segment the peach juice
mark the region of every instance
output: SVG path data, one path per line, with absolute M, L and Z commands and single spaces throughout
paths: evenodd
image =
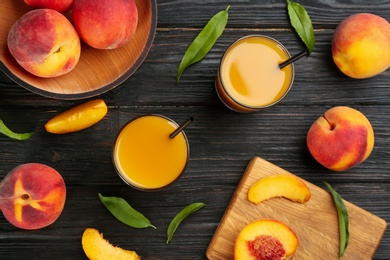
M 263 108 L 269 107 L 278 102 L 287 94 L 293 82 L 294 76 L 294 65 L 291 64 L 281 69 L 279 67 L 280 63 L 290 58 L 290 54 L 281 43 L 269 37 L 260 35 L 251 35 L 239 39 L 230 46 L 224 54 L 221 60 L 216 79 L 216 89 L 219 97 L 224 104 L 231 109 L 238 112 L 253 112 Z
M 189 156 L 189 150 L 188 139 L 183 131 L 179 132 L 175 137 L 171 138 L 170 134 L 176 130 L 178 126 L 175 122 L 168 118 L 160 115 L 145 115 L 136 118 L 128 122 L 121 130 L 116 139 L 113 150 L 113 163 L 119 175 L 128 185 L 141 190 L 158 190 L 171 184 L 179 178 L 186 168 Z

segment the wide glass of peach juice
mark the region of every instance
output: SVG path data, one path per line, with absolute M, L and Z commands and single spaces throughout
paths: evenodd
M 116 138 L 113 150 L 113 163 L 119 175 L 125 183 L 137 189 L 148 191 L 158 190 L 168 186 L 177 180 L 185 170 L 189 159 L 189 147 L 188 140 L 183 130 L 172 139 L 169 135 L 179 127 L 173 120 L 161 115 L 143 115 L 132 120 L 123 126 Z
M 291 57 L 287 50 L 281 43 L 274 39 L 263 35 L 250 35 L 239 39 L 232 44 L 226 51 L 223 56 L 220 63 L 216 79 L 216 88 L 219 98 L 226 106 L 235 111 L 244 113 L 247 112 L 253 112 L 273 105 L 280 101 L 288 92 L 292 85 L 294 78 L 294 64 L 288 65 L 282 69 L 278 68 L 280 63 Z

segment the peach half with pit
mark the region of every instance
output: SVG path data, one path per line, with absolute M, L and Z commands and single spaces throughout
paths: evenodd
M 92 260 L 99 260 L 116 259 L 137 260 L 141 259 L 139 255 L 134 251 L 123 249 L 119 247 L 113 246 L 108 240 L 104 239 L 102 234 L 98 230 L 94 228 L 88 228 L 84 230 L 82 237 L 82 247 L 87 257 Z
M 292 259 L 299 245 L 299 241 L 298 237 L 292 229 L 284 223 L 278 220 L 272 219 L 261 219 L 250 223 L 243 228 L 238 235 L 235 241 L 234 252 L 234 260 L 261 260 L 276 259 L 281 260 L 288 259 Z
M 374 144 L 374 132 L 371 124 L 365 115 L 356 109 L 344 106 L 338 106 L 329 109 L 311 125 L 308 131 L 306 140 L 308 148 L 313 157 L 322 165 L 331 170 L 336 171 L 345 171 L 361 163 L 367 159 L 373 150 Z
M 73 70 L 78 62 L 80 57 L 81 51 L 80 39 L 75 29 L 69 20 L 63 14 L 51 9 L 35 9 L 24 14 L 15 22 L 9 31 L 7 41 L 8 49 L 19 65 L 32 74 L 39 77 L 46 78 L 50 78 L 63 75 Z
M 42 228 L 51 224 L 57 220 L 63 210 L 66 198 L 66 188 L 65 183 L 61 175 L 53 167 L 38 163 L 26 163 L 16 167 L 7 174 L 0 184 L 0 208 L 5 218 L 13 225 L 19 228 L 33 230 Z
M 311 193 L 309 189 L 305 183 L 299 178 L 294 175 L 290 174 L 285 174 L 282 173 L 278 174 L 267 176 L 255 182 L 250 188 L 248 192 L 248 200 L 255 204 L 258 204 L 266 200 L 277 197 L 283 197 L 295 202 L 304 203 L 308 201 L 311 197 Z
M 133 37 L 136 31 L 138 22 L 138 11 L 135 0 L 75 0 L 72 11 L 72 16 L 75 27 L 82 40 L 93 48 L 102 49 L 116 49 L 128 43 Z

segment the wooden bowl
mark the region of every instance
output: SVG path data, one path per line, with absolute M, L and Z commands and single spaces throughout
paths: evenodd
M 42 78 L 34 76 L 22 68 L 11 55 L 7 46 L 7 38 L 9 30 L 16 20 L 24 14 L 33 9 L 22 1 L 8 0 L 0 0 L 0 69 L 15 82 L 28 90 L 40 95 L 56 99 L 72 100 L 92 97 L 103 93 L 113 89 L 132 75 L 139 67 L 146 57 L 153 43 L 157 21 L 157 7 L 156 0 L 135 0 L 138 10 L 139 17 L 137 29 L 135 35 L 129 43 L 117 49 L 111 50 L 99 50 L 88 46 L 82 42 L 80 61 L 72 71 L 64 75 L 53 78 Z M 71 12 L 64 14 L 71 20 Z

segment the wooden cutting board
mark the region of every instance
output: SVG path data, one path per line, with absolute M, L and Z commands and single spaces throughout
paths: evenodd
M 208 247 L 206 254 L 209 259 L 214 260 L 220 259 L 225 260 L 233 259 L 233 254 L 235 238 L 245 225 L 257 219 L 268 218 L 280 220 L 292 228 L 298 236 L 300 243 L 293 260 L 323 259 L 330 260 L 339 258 L 339 230 L 337 212 L 332 197 L 329 192 L 304 180 L 311 192 L 311 199 L 304 204 L 297 203 L 284 198 L 273 198 L 257 205 L 247 201 L 247 193 L 252 184 L 263 177 L 280 173 L 290 173 L 256 156 L 250 162 L 212 239 Z M 349 215 L 349 232 L 350 236 L 349 243 L 342 260 L 372 259 L 387 227 L 386 221 L 362 209 L 351 203 L 344 201 Z

